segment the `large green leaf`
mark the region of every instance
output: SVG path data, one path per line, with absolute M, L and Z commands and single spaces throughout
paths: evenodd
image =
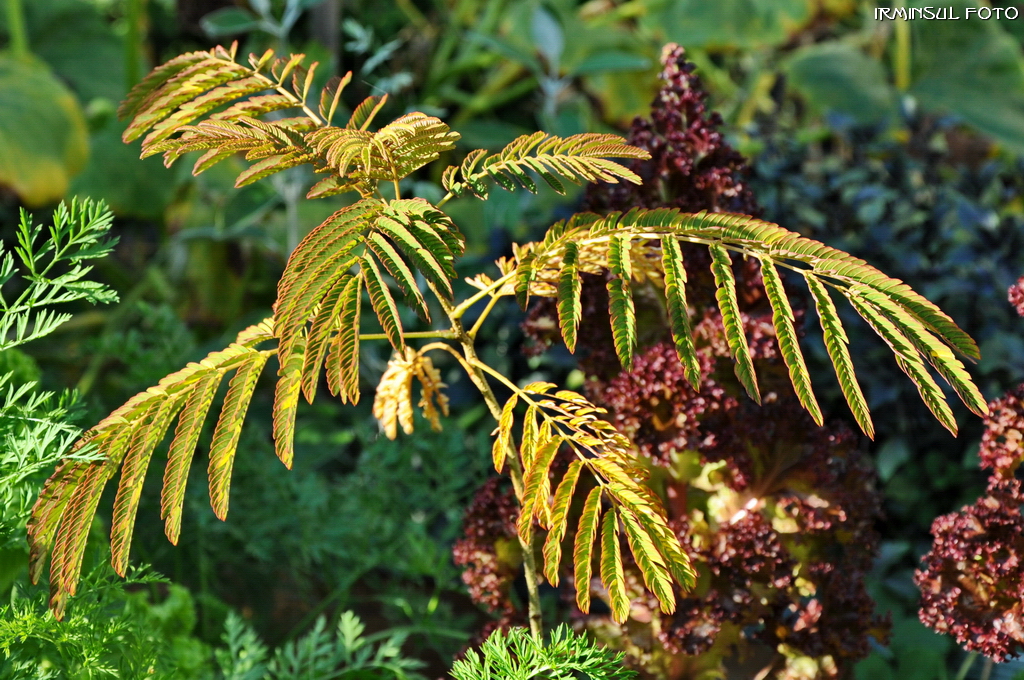
M 979 20 L 976 15 L 966 20 L 967 9 L 977 7 L 977 3 L 960 1 L 948 3 L 960 21 L 911 21 L 913 52 L 911 93 L 916 96 L 924 108 L 955 113 L 978 130 L 993 137 L 1015 152 L 1024 153 L 1024 61 L 1019 43 L 1004 31 L 995 20 Z M 912 5 L 922 7 L 928 3 L 917 0 Z
M 868 123 L 879 121 L 896 113 L 896 92 L 890 85 L 882 63 L 868 56 L 853 46 L 836 42 L 827 42 L 798 49 L 783 67 L 792 87 L 807 97 L 811 106 L 823 112 L 836 111 L 852 116 L 857 122 Z
M 690 48 L 736 48 L 745 49 L 782 44 L 799 28 L 811 19 L 814 4 L 807 0 L 718 0 L 711 2 L 704 0 L 650 0 L 645 3 L 649 10 L 640 20 L 642 25 L 667 39 Z
M 10 187 L 28 206 L 39 206 L 59 200 L 67 190 L 71 177 L 83 167 L 88 155 L 88 139 L 85 121 L 78 101 L 44 66 L 3 56 L 0 60 L 0 185 Z

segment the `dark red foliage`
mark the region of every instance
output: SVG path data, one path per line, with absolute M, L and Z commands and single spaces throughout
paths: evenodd
M 1019 315 L 1024 316 L 1024 275 L 1014 284 L 1008 288 L 1008 300 L 1015 308 Z
M 983 435 L 979 455 L 982 467 L 991 469 L 1003 476 L 1012 476 L 1024 457 L 1024 384 L 989 404 L 989 413 L 985 418 L 986 429 Z
M 921 621 L 938 632 L 952 635 L 966 649 L 979 652 L 999 662 L 1024 651 L 1024 522 L 1020 509 L 1024 499 L 1020 481 L 993 476 L 985 495 L 973 505 L 937 518 L 932 525 L 933 548 L 923 559 L 923 566 L 915 575 L 915 582 L 923 593 L 919 616 Z
M 749 170 L 743 157 L 730 147 L 718 130 L 723 121 L 717 112 L 707 113 L 705 93 L 691 63 L 685 60 L 685 49 L 669 43 L 663 50 L 661 60 L 664 68 L 660 75 L 664 83 L 653 103 L 650 120 L 636 117 L 627 136 L 628 142 L 651 153 L 652 159 L 645 161 L 636 161 L 629 167 L 642 178 L 644 184 L 591 185 L 583 209 L 600 213 L 639 207 L 647 208 L 672 207 L 688 212 L 733 212 L 756 215 L 759 209 L 747 184 Z
M 518 550 L 515 525 L 517 514 L 516 500 L 511 488 L 502 490 L 502 478 L 491 478 L 478 490 L 466 512 L 463 527 L 464 538 L 456 542 L 453 548 L 454 563 L 465 568 L 462 577 L 468 588 L 471 599 L 494 613 L 500 613 L 503 619 L 509 618 L 514 610 L 510 597 L 510 590 L 519 566 L 498 552 L 503 545 L 509 553 Z

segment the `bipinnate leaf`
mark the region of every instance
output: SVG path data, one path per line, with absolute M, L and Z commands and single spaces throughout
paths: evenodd
M 716 295 L 721 313 L 723 326 L 726 338 L 735 362 L 735 373 L 751 398 L 759 404 L 761 400 L 756 380 L 756 376 L 745 334 L 738 305 L 734 275 L 732 271 L 732 261 L 726 248 L 719 244 L 712 244 L 710 248 L 712 259 L 712 268 L 717 288 Z
M 686 294 L 687 276 L 679 243 L 676 239 L 669 237 L 662 240 L 662 262 L 665 279 L 665 292 L 668 317 L 678 358 L 683 366 L 688 381 L 695 391 L 700 391 L 701 371 L 693 338 Z
M 581 296 L 582 284 L 578 271 L 578 245 L 572 241 L 568 241 L 565 245 L 561 272 L 559 276 L 558 297 L 558 315 L 562 336 L 567 348 L 571 352 L 575 351 L 577 332 L 581 317 Z
M 574 545 L 574 576 L 577 605 L 583 613 L 589 613 L 590 607 L 590 583 L 592 576 L 593 547 L 600 520 L 602 487 L 597 485 L 589 494 L 584 504 L 577 530 Z
M 199 432 L 220 378 L 225 372 L 240 366 L 257 353 L 254 347 L 274 338 L 273 321 L 269 319 L 241 331 L 232 345 L 163 378 L 157 385 L 137 394 L 84 434 L 72 448 L 72 453 L 92 445 L 105 459 L 101 465 L 74 459 L 66 459 L 44 486 L 28 524 L 30 547 L 30 576 L 38 581 L 46 554 L 52 547 L 51 576 L 52 604 L 55 614 L 62 615 L 68 596 L 73 594 L 79 577 L 86 537 L 105 483 L 123 466 L 111 526 L 112 564 L 119 574 L 125 571 L 142 484 L 153 450 L 163 439 L 172 418 L 179 416 L 178 426 L 169 450 L 161 510 L 172 540 L 176 540 L 180 526 L 180 503 Z
M 196 445 L 206 416 L 224 373 L 216 369 L 211 369 L 204 372 L 191 390 L 180 415 L 174 437 L 169 449 L 161 501 L 161 518 L 165 520 L 165 532 L 169 541 L 176 545 L 180 535 L 182 508 L 188 475 Z
M 501 413 L 494 443 L 492 449 L 492 456 L 495 469 L 498 473 L 502 473 L 511 441 L 511 430 L 514 419 L 514 410 L 518 402 L 518 396 L 514 393 L 503 406 Z
M 606 512 L 602 524 L 602 531 L 600 569 L 601 579 L 609 596 L 613 620 L 619 623 L 624 623 L 628 617 L 630 609 L 630 601 L 626 591 L 625 578 L 618 536 L 618 513 L 614 508 Z
M 257 382 L 269 355 L 263 352 L 253 351 L 248 356 L 246 361 L 239 366 L 230 382 L 213 436 L 210 450 L 208 471 L 210 502 L 215 515 L 222 520 L 226 519 L 229 502 L 229 493 L 233 464 L 242 427 Z
M 848 347 L 848 339 L 834 303 L 831 298 L 825 285 L 814 275 L 804 275 L 813 298 L 823 331 L 826 348 L 832 362 L 841 389 L 855 419 L 862 430 L 869 438 L 874 439 L 873 424 L 865 398 L 857 380 Z
M 812 389 L 810 376 L 804 360 L 793 321 L 794 317 L 780 274 L 769 258 L 761 258 L 761 271 L 766 293 L 773 310 L 773 322 L 780 351 L 787 366 L 793 386 L 800 402 L 819 426 L 823 424 L 823 416 Z
M 361 200 L 336 212 L 309 233 L 298 245 L 290 256 L 278 285 L 277 301 L 275 305 L 275 332 L 280 341 L 279 350 L 283 359 L 287 361 L 294 337 L 304 327 L 314 308 L 330 290 L 334 283 L 346 273 L 346 269 L 359 261 L 355 249 L 360 243 L 362 233 L 368 230 L 384 206 L 377 200 Z
M 332 344 L 326 363 L 328 385 L 332 394 L 339 395 L 343 403 L 357 404 L 360 396 L 359 383 L 359 334 L 362 284 L 362 273 L 347 280 L 338 300 L 339 310 L 337 320 L 337 333 Z
M 550 517 L 550 527 L 543 546 L 544 566 L 544 574 L 551 585 L 557 586 L 559 582 L 559 573 L 562 551 L 562 542 L 566 534 L 568 521 L 568 511 L 584 464 L 582 460 L 577 459 L 571 463 L 555 491 Z

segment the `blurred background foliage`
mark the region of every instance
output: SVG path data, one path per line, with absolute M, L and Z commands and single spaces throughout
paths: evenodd
M 3 0 L 0 31 L 0 232 L 11 240 L 18 208 L 47 209 L 63 197 L 90 196 L 112 206 L 119 243 L 113 256 L 96 263 L 95 278 L 120 293 L 121 303 L 101 310 L 83 305 L 72 320 L 14 357 L 0 354 L 14 381 L 80 390 L 78 424 L 93 422 L 135 393 L 267 314 L 289 250 L 344 199 L 304 201 L 312 177 L 298 169 L 235 191 L 228 164 L 196 178 L 122 143 L 116 105 L 149 68 L 183 52 L 237 39 L 242 54 L 267 49 L 302 51 L 321 64 L 320 79 L 352 70 L 351 103 L 371 94 L 390 94 L 384 117 L 416 109 L 442 118 L 463 134 L 459 149 L 498 148 L 524 132 L 620 131 L 650 108 L 662 44 L 671 40 L 687 48 L 731 143 L 751 160 L 751 186 L 768 219 L 865 259 L 930 297 L 981 343 L 983 359 L 973 370 L 989 400 L 1024 380 L 1024 336 L 1004 292 L 1024 271 L 1024 19 L 875 21 L 875 3 L 856 0 L 346 0 Z M 366 402 L 352 409 L 324 401 L 300 412 L 297 469 L 284 475 L 273 459 L 264 417 L 250 417 L 237 467 L 233 508 L 227 524 L 212 518 L 202 483 L 190 483 L 183 543 L 170 547 L 157 530 L 156 483 L 144 493 L 134 561 L 150 563 L 177 586 L 147 576 L 122 586 L 96 567 L 93 606 L 119 611 L 112 621 L 140 639 L 162 638 L 142 666 L 161 667 L 160 654 L 204 677 L 287 677 L 285 656 L 308 644 L 313 669 L 321 649 L 339 649 L 345 610 L 357 610 L 372 631 L 390 629 L 403 653 L 424 660 L 435 677 L 487 618 L 470 604 L 450 555 L 465 505 L 487 476 L 488 424 L 467 383 L 444 365 L 455 412 L 443 432 L 392 443 L 378 436 Z M 982 425 L 960 409 L 961 437 L 954 440 L 937 427 L 862 325 L 849 318 L 855 362 L 877 421 L 878 438 L 870 445 L 886 500 L 883 550 L 870 585 L 880 609 L 894 612 L 894 642 L 861 664 L 861 677 L 946 678 L 960 661 L 955 649 L 916 623 L 912 570 L 929 543 L 930 520 L 976 498 L 984 483 L 975 458 Z M 468 238 L 467 274 L 576 208 L 580 196 L 499 194 L 490 202 L 452 205 L 452 215 Z M 510 308 L 496 313 L 480 342 L 490 364 L 516 379 L 582 380 L 565 349 L 528 359 L 520 356 L 522 314 Z M 13 558 L 0 565 L 4 621 L 34 621 L 36 639 L 104 649 L 109 662 L 121 631 L 78 630 L 73 617 L 63 638 L 46 629 L 41 598 L 25 587 L 25 572 Z M 820 390 L 840 417 L 844 409 L 821 347 L 815 346 Z M 29 659 L 57 653 L 4 638 L 0 628 L 0 654 L 11 653 L 45 677 Z M 439 176 L 420 175 L 402 188 L 409 195 L 440 198 Z M 383 350 L 363 357 L 367 385 L 372 385 L 388 359 Z M 944 5 L 961 18 L 969 7 L 1016 7 L 1010 3 Z M 269 414 L 269 394 L 263 390 L 251 409 Z M 23 518 L 3 515 L 13 536 Z M 20 477 L 19 495 L 40 479 Z

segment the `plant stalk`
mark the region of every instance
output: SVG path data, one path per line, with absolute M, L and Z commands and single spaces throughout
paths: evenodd
M 466 331 L 459 318 L 452 318 L 453 309 L 442 297 L 438 296 L 452 321 L 452 331 L 457 334 L 467 363 L 471 369 L 469 376 L 482 395 L 489 410 L 496 421 L 500 420 L 502 409 L 482 370 L 479 366 L 481 362 L 476 354 L 473 339 Z M 528 617 L 531 633 L 537 640 L 543 640 L 543 626 L 539 590 L 539 573 L 534 556 L 533 544 L 523 541 L 520 536 L 519 540 L 523 555 L 524 569 L 528 595 Z M 516 451 L 511 451 L 507 461 L 510 477 L 518 497 L 522 497 L 524 485 L 522 467 Z
M 27 59 L 30 54 L 28 43 L 27 33 L 25 25 L 23 8 L 21 0 L 6 0 L 6 8 L 8 28 L 10 35 L 10 48 L 12 53 L 15 58 L 22 61 Z

